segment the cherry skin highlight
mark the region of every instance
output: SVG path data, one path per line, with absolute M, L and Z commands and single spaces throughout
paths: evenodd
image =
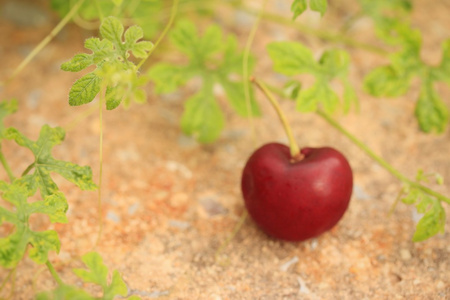
M 241 187 L 246 207 L 251 217 L 262 230 L 274 238 L 291 241 L 303 241 L 315 237 L 331 229 L 341 219 L 348 207 L 353 187 L 353 177 L 351 168 L 346 158 L 338 151 L 330 147 L 314 148 L 303 148 L 300 153 L 305 157 L 298 161 L 292 160 L 289 148 L 285 145 L 277 143 L 269 143 L 257 149 L 248 160 L 242 174 Z

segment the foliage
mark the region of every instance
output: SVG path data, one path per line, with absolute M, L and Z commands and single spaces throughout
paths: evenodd
M 69 93 L 69 105 L 76 106 L 86 104 L 92 101 L 102 88 L 106 86 L 106 105 L 107 109 L 111 110 L 118 107 L 123 100 L 126 108 L 132 100 L 141 103 L 146 101 L 146 92 L 141 88 L 146 82 L 145 78 L 138 76 L 138 70 L 136 64 L 130 60 L 130 53 L 135 57 L 141 59 L 145 59 L 148 53 L 153 47 L 152 43 L 147 41 L 139 41 L 143 36 L 143 29 L 137 26 L 131 26 L 124 33 L 124 27 L 116 17 L 108 17 L 102 23 L 100 27 L 100 33 L 104 39 L 94 38 L 89 38 L 85 43 L 85 47 L 93 52 L 90 54 L 77 54 L 69 61 L 62 64 L 61 68 L 65 71 L 78 72 L 92 65 L 96 66 L 95 70 L 83 76 L 74 83 Z
M 297 109 L 302 112 L 314 112 L 318 109 L 323 109 L 328 113 L 334 113 L 340 105 L 344 112 L 348 112 L 351 107 L 357 105 L 357 99 L 356 94 L 348 78 L 348 72 L 350 61 L 348 53 L 342 50 L 334 49 L 328 50 L 323 53 L 319 61 L 315 61 L 311 50 L 297 42 L 272 42 L 267 48 L 269 54 L 274 64 L 274 70 L 285 75 L 290 76 L 307 73 L 313 75 L 316 79 L 315 83 L 310 87 L 305 89 L 300 89 L 296 97 Z M 337 94 L 331 87 L 331 82 L 337 78 L 342 83 L 344 90 L 341 103 Z
M 82 260 L 88 269 L 73 269 L 73 271 L 84 283 L 92 283 L 101 287 L 102 291 L 102 297 L 98 298 L 92 296 L 85 291 L 74 286 L 66 285 L 59 285 L 55 290 L 38 294 L 37 300 L 75 299 L 86 300 L 112 300 L 118 297 L 126 297 L 128 294 L 128 289 L 126 284 L 117 270 L 113 271 L 111 282 L 108 284 L 108 269 L 101 257 L 97 252 L 90 252 L 82 256 Z M 128 300 L 137 300 L 141 298 L 136 296 L 127 297 Z
M 293 14 L 293 19 L 295 19 L 305 11 L 306 11 L 307 7 L 307 0 L 294 0 L 291 6 L 291 10 Z M 328 5 L 327 0 L 309 0 L 309 6 L 312 11 L 319 12 L 322 17 L 325 13 L 327 9 Z
M 215 25 L 209 26 L 201 37 L 194 24 L 185 20 L 179 22 L 172 32 L 170 38 L 175 47 L 181 52 L 188 57 L 189 61 L 186 65 L 163 63 L 158 63 L 151 68 L 148 74 L 155 84 L 155 92 L 160 93 L 169 93 L 186 84 L 190 79 L 195 77 L 200 78 L 202 84 L 199 91 L 186 101 L 185 108 L 181 121 L 181 127 L 186 134 L 194 136 L 201 142 L 208 143 L 216 140 L 224 127 L 225 119 L 220 107 L 215 98 L 213 89 L 215 85 L 220 85 L 223 89 L 232 108 L 241 116 L 258 116 L 260 112 L 251 92 L 251 112 L 248 111 L 245 101 L 244 85 L 242 79 L 235 79 L 242 72 L 243 54 L 237 50 L 237 42 L 234 36 L 223 37 L 221 29 Z
M 409 205 L 415 205 L 418 213 L 423 215 L 418 223 L 412 240 L 415 242 L 423 241 L 439 233 L 444 233 L 446 218 L 446 214 L 441 202 L 438 198 L 431 196 L 415 186 L 407 185 L 403 190 L 402 202 Z M 428 181 L 428 177 L 424 175 L 423 171 L 419 170 L 416 177 L 416 182 Z M 443 178 L 439 175 L 435 175 L 435 179 L 438 184 L 443 184 Z
M 411 11 L 412 5 L 410 1 L 400 0 L 390 2 L 384 1 L 366 1 L 360 0 L 365 11 L 370 12 L 376 26 L 378 35 L 386 42 L 400 49 L 389 56 L 390 64 L 376 68 L 367 75 L 364 81 L 364 88 L 370 94 L 377 97 L 397 97 L 405 94 L 409 91 L 413 78 L 418 77 L 421 83 L 420 92 L 416 103 L 415 114 L 421 129 L 426 132 L 433 132 L 442 133 L 448 126 L 450 112 L 434 87 L 435 83 L 440 81 L 450 83 L 449 71 L 450 59 L 450 40 L 446 40 L 443 44 L 443 56 L 438 66 L 427 65 L 421 58 L 420 54 L 422 37 L 420 31 L 412 29 L 407 13 Z M 389 8 L 389 12 L 393 12 L 396 17 L 382 15 L 383 8 Z

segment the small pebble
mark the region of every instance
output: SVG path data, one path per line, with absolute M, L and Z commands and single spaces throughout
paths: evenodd
M 189 223 L 184 221 L 174 220 L 169 220 L 169 226 L 177 228 L 181 230 L 185 230 L 189 228 L 192 225 Z
M 409 250 L 407 249 L 401 249 L 400 251 L 400 255 L 401 259 L 406 261 L 411 259 L 412 257 L 412 256 Z
M 295 256 L 288 261 L 280 266 L 280 270 L 284 272 L 287 272 L 290 267 L 295 264 L 299 261 L 299 258 L 296 256 Z
M 120 223 L 121 219 L 120 216 L 115 213 L 111 211 L 108 211 L 106 218 L 114 222 L 115 223 Z

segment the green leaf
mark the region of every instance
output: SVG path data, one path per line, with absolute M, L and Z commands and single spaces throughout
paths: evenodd
M 374 96 L 379 97 L 394 97 L 399 96 L 405 94 L 408 90 L 410 86 L 410 78 L 403 75 L 390 66 L 383 66 L 385 67 L 380 67 L 373 70 L 365 77 L 364 82 L 364 87 L 365 91 Z
M 339 98 L 333 90 L 325 83 L 320 81 L 315 83 L 312 87 L 300 91 L 296 107 L 298 111 L 303 112 L 313 112 L 317 110 L 319 103 L 321 104 L 323 109 L 328 113 L 333 113 L 336 109 L 339 104 Z
M 274 70 L 283 74 L 290 76 L 303 73 L 315 73 L 316 71 L 315 62 L 313 58 L 311 50 L 299 43 L 293 42 L 271 42 L 267 47 L 268 52 L 274 64 Z
M 101 63 L 105 60 L 113 61 L 115 58 L 115 52 L 113 44 L 108 40 L 105 39 L 101 40 L 98 38 L 90 38 L 86 40 L 84 45 L 86 49 L 88 49 L 92 51 L 93 52 L 92 57 L 93 55 L 93 63 L 97 65 Z
M 210 92 L 204 90 L 188 99 L 185 104 L 185 110 L 182 116 L 181 123 L 181 127 L 185 134 L 193 136 L 199 141 L 203 143 L 207 143 L 212 142 L 217 139 L 224 126 L 224 117 L 219 106 Z
M 90 252 L 82 256 L 82 260 L 85 264 L 89 270 L 81 269 L 73 269 L 73 272 L 81 279 L 85 282 L 90 283 L 99 284 L 104 290 L 107 286 L 107 282 L 108 270 L 107 266 L 103 262 L 103 260 L 100 255 L 96 252 Z
M 93 56 L 88 54 L 83 53 L 81 54 L 76 54 L 70 61 L 66 62 L 61 65 L 61 69 L 65 71 L 76 72 L 80 71 L 86 68 L 94 63 L 93 58 Z
M 71 88 L 69 94 L 69 104 L 72 106 L 77 106 L 85 104 L 92 102 L 96 95 L 100 92 L 101 86 L 101 78 L 97 76 L 94 72 L 91 72 L 82 77 L 75 82 Z
M 143 31 L 141 27 L 134 25 L 136 26 L 132 26 L 127 29 L 124 35 L 125 39 L 125 45 L 126 49 L 130 49 L 130 50 L 136 58 L 143 58 L 147 57 L 147 52 L 151 50 L 153 46 L 154 45 L 150 42 L 146 41 L 136 42 L 139 40 L 143 38 Z
M 293 18 L 294 20 L 300 15 L 307 9 L 307 4 L 306 0 L 294 0 L 291 6 L 291 11 L 293 14 Z
M 419 122 L 420 128 L 425 132 L 433 132 L 442 133 L 446 129 L 449 119 L 449 113 L 448 109 L 444 103 L 431 85 L 431 83 L 424 83 L 421 90 L 419 98 L 417 102 L 415 110 L 415 114 Z
M 421 202 L 416 206 L 419 213 L 425 213 L 418 223 L 412 240 L 415 242 L 423 241 L 439 233 L 443 233 L 445 228 L 446 216 L 445 211 L 440 202 L 440 201 L 432 197 L 424 196 Z
M 43 199 L 49 195 L 56 193 L 58 189 L 55 183 L 50 176 L 50 172 L 56 172 L 63 176 L 64 178 L 73 183 L 83 190 L 95 190 L 96 186 L 92 180 L 92 172 L 90 167 L 86 167 L 79 166 L 73 163 L 54 159 L 51 153 L 53 147 L 59 144 L 64 140 L 65 134 L 64 130 L 60 127 L 52 128 L 45 124 L 41 130 L 38 140 L 34 142 L 29 139 L 22 134 L 15 128 L 8 128 L 5 132 L 5 138 L 12 139 L 18 144 L 31 150 L 35 157 L 34 166 L 34 173 L 25 175 L 21 178 L 16 180 L 19 184 L 27 187 L 33 195 L 39 187 Z
M 117 47 L 121 49 L 120 45 L 122 45 L 122 35 L 124 31 L 124 27 L 119 20 L 115 17 L 110 16 L 104 19 L 100 27 L 100 33 L 102 37 L 110 41 Z
M 0 219 L 11 223 L 16 226 L 14 232 L 8 236 L 0 239 L 0 265 L 7 268 L 15 266 L 21 260 L 25 253 L 28 245 L 32 246 L 28 253 L 31 259 L 40 264 L 47 262 L 49 250 L 59 252 L 60 248 L 60 242 L 57 233 L 52 230 L 38 232 L 30 230 L 28 222 L 30 216 L 34 213 L 42 213 L 48 215 L 52 222 L 67 222 L 65 214 L 67 210 L 67 203 L 64 197 L 60 192 L 54 195 L 47 196 L 43 201 L 36 201 L 28 204 L 27 199 L 30 193 L 26 187 L 20 186 L 16 180 L 13 184 L 1 183 L 2 198 L 16 207 L 12 212 L 0 207 Z
M 4 100 L 0 102 L 0 139 L 4 138 L 3 137 L 3 132 L 5 128 L 4 123 L 4 119 L 9 115 L 17 111 L 18 105 L 18 101 L 14 99 L 8 101 Z
M 0 265 L 4 268 L 12 268 L 16 266 L 20 262 L 24 255 L 28 244 L 28 235 L 23 226 L 19 229 L 16 229 L 13 233 L 8 236 L 4 238 L 0 238 Z
M 310 0 L 310 6 L 311 10 L 321 13 L 322 18 L 325 13 L 327 9 L 327 0 Z
M 42 213 L 48 215 L 52 223 L 66 223 L 68 222 L 67 218 L 66 213 L 68 209 L 68 204 L 66 198 L 62 192 L 56 192 L 56 193 L 46 196 L 43 201 L 37 201 L 30 204 L 30 209 L 29 213 Z
M 60 249 L 60 241 L 57 232 L 52 230 L 46 230 L 48 231 L 37 232 L 33 231 L 29 239 L 29 243 L 33 246 L 29 251 L 29 257 L 34 261 L 39 264 L 45 263 L 48 259 L 48 251 L 54 251 L 59 253 Z
M 177 47 L 177 49 L 191 57 L 194 55 L 193 50 L 197 50 L 197 44 L 199 39 L 197 35 L 197 31 L 194 23 L 185 20 L 181 20 L 177 24 L 170 34 L 170 38 L 172 43 Z
M 323 53 L 318 63 L 322 66 L 324 74 L 325 72 L 329 78 L 342 77 L 346 77 L 350 63 L 350 59 L 349 55 L 346 51 L 335 49 L 331 49 L 333 50 L 328 50 Z
M 165 93 L 169 93 L 174 91 L 185 84 L 188 79 L 192 76 L 185 67 L 182 67 L 164 63 L 159 63 L 150 69 L 148 73 L 149 78 L 154 81 L 155 85 L 155 90 L 157 94 Z
M 113 273 L 111 284 L 107 286 L 105 290 L 104 289 L 104 294 L 103 298 L 106 299 L 113 299 L 118 295 L 125 297 L 128 293 L 128 288 L 126 284 L 117 270 L 114 270 Z
M 219 82 L 224 89 L 228 100 L 233 108 L 239 115 L 244 117 L 253 116 L 259 116 L 261 113 L 255 101 L 253 91 L 251 88 L 249 107 L 250 105 L 250 115 L 248 110 L 248 106 L 245 100 L 244 82 L 233 82 L 225 78 L 219 78 Z

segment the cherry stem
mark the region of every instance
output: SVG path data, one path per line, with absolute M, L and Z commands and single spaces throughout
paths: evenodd
M 253 83 L 260 89 L 270 102 L 277 113 L 287 135 L 289 142 L 291 158 L 295 161 L 301 161 L 304 157 L 300 152 L 299 146 L 297 144 L 295 140 L 290 126 L 278 102 L 274 97 L 265 84 L 253 77 L 251 77 L 250 80 Z

